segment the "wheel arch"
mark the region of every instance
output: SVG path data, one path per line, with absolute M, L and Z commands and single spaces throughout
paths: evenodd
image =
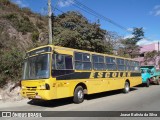
M 129 85 L 131 85 L 130 82 L 130 81 L 131 80 L 127 79 L 124 81 L 129 83 Z
M 81 82 L 79 83 L 75 86 L 74 90 L 75 92 L 75 89 L 79 86 L 81 86 L 83 88 L 84 92 L 84 94 L 87 94 L 88 90 L 87 92 L 87 87 L 85 83 Z M 74 95 L 74 92 L 73 93 Z

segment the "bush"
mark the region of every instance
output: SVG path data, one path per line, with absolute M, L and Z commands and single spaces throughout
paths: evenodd
M 22 16 L 21 18 L 17 15 L 14 13 L 10 13 L 12 14 L 8 14 L 2 17 L 8 19 L 10 21 L 12 21 L 10 22 L 14 25 L 12 26 L 15 26 L 18 31 L 24 33 L 22 34 L 27 34 L 25 33 L 30 32 L 37 31 L 37 30 L 33 23 L 29 20 L 28 16 Z
M 5 15 L 3 17 L 9 20 L 13 21 L 14 20 L 18 20 L 18 18 L 17 14 L 13 13 Z
M 36 26 L 40 29 L 44 29 L 44 24 L 41 22 L 37 21 L 36 24 Z
M 4 51 L 2 52 L 1 50 L 0 57 L 1 55 L 0 62 L 1 60 L 0 68 L 0 72 L 1 76 L 0 77 L 0 87 L 1 87 L 7 83 L 7 82 L 11 80 L 12 81 L 17 81 L 21 78 L 22 70 L 22 68 L 21 70 L 23 60 L 23 56 L 22 52 L 17 49 L 19 48 L 14 47 L 10 50 L 8 51 Z
M 9 0 L 0 0 L 0 5 L 6 5 L 7 6 L 11 4 Z
M 34 31 L 32 34 L 32 39 L 33 43 L 36 43 L 38 41 L 39 37 L 39 32 L 38 31 Z
M 29 8 L 25 7 L 20 9 L 23 11 L 21 12 L 28 14 L 29 15 L 33 14 L 31 10 Z

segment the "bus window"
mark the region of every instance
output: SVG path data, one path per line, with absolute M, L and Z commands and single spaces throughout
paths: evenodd
M 134 64 L 134 71 L 140 71 L 140 66 L 139 62 L 135 61 Z
M 117 63 L 119 72 L 120 71 L 125 71 L 125 60 L 123 59 L 117 58 Z
M 140 71 L 140 66 L 139 62 L 135 61 L 131 61 L 131 71 Z
M 125 64 L 126 62 L 126 71 L 130 71 L 131 69 L 130 64 L 131 66 L 131 61 L 130 60 L 126 60 Z
M 111 57 L 106 57 L 106 69 L 109 70 L 113 70 L 113 71 L 117 70 L 116 62 L 115 58 Z
M 83 55 L 83 61 L 86 62 L 90 62 L 90 55 L 85 53 Z
M 52 64 L 52 69 L 61 70 L 72 70 L 73 69 L 72 60 L 72 56 L 69 55 L 55 54 L 52 56 L 53 61 Z
M 65 56 L 60 54 L 56 54 L 56 69 L 59 70 L 64 70 L 65 68 Z
M 75 53 L 75 61 L 82 61 L 82 53 Z
M 50 55 L 48 54 L 42 54 L 40 55 L 36 55 L 38 56 L 31 57 L 25 60 L 24 67 L 24 72 L 23 79 L 27 79 L 29 80 L 34 79 L 49 78 L 49 67 L 50 69 L 49 65 Z
M 52 76 L 55 77 L 56 76 L 68 74 L 73 72 L 73 71 L 72 56 L 68 55 L 57 54 L 53 54 L 52 57 Z
M 134 61 L 131 61 L 130 70 L 133 71 L 134 71 Z
M 94 70 L 105 70 L 104 56 L 96 55 L 92 55 L 93 66 Z
M 75 54 L 75 69 L 78 70 L 91 70 L 92 69 L 91 64 L 90 54 L 86 53 L 83 53 L 75 52 L 74 56 Z

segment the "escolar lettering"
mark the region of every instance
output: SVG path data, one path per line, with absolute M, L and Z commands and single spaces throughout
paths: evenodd
M 123 77 L 130 77 L 131 75 L 131 73 L 129 72 L 93 72 L 90 74 L 90 78 L 110 78 Z

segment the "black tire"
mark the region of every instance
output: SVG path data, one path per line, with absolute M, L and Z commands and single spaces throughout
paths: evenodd
M 123 93 L 128 93 L 130 90 L 130 86 L 129 82 L 126 81 L 124 85 Z
M 157 85 L 160 85 L 160 77 L 157 81 Z
M 81 86 L 77 86 L 74 92 L 74 96 L 73 99 L 74 103 L 78 104 L 83 102 L 84 100 L 84 94 L 83 87 Z
M 146 87 L 149 87 L 150 86 L 150 82 L 148 78 L 146 85 Z

